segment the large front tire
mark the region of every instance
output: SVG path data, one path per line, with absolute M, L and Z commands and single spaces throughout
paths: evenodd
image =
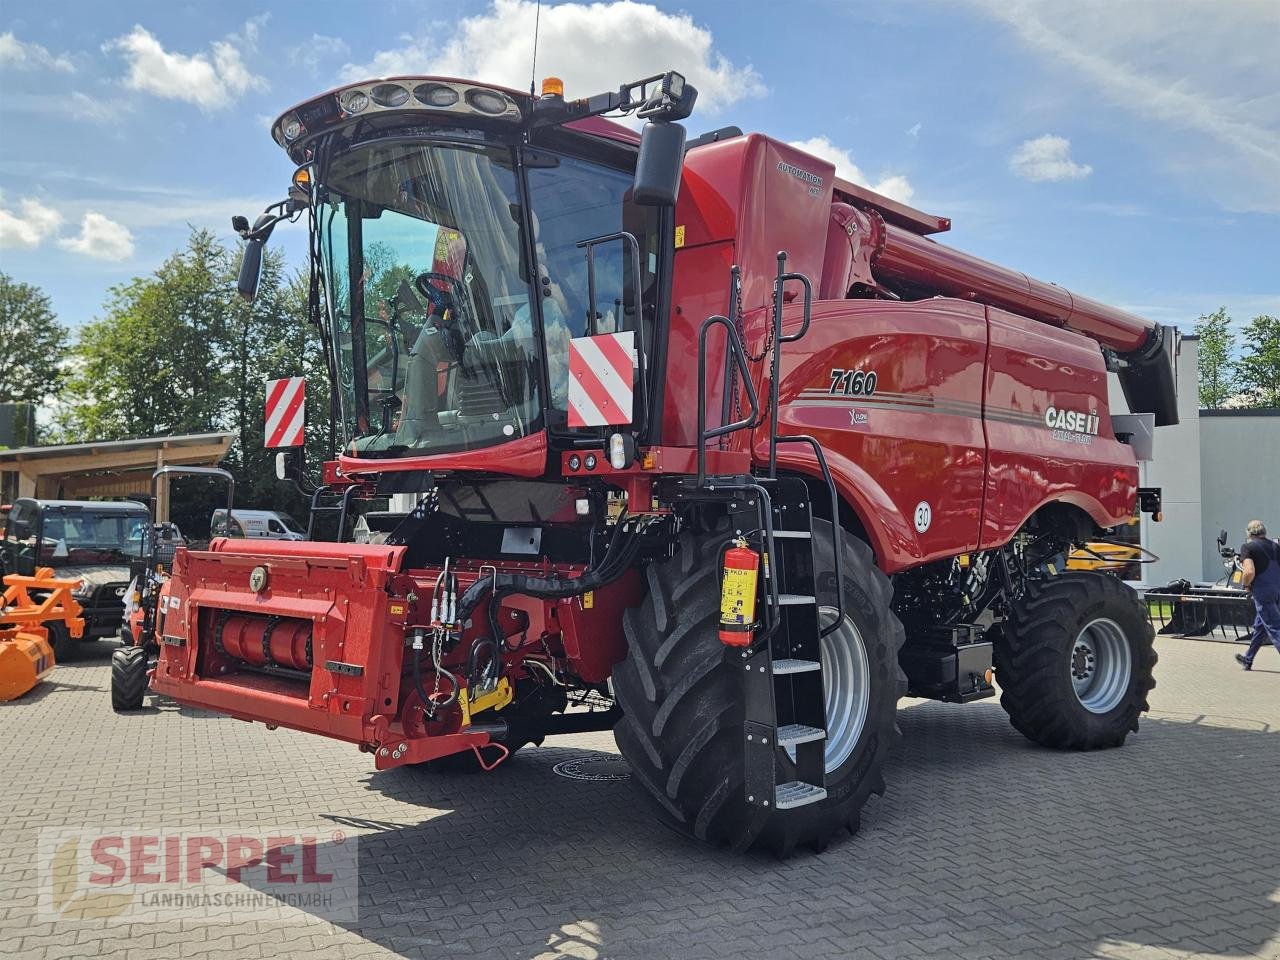
M 111 696 L 113 709 L 117 712 L 127 712 L 139 710 L 143 705 L 147 684 L 148 657 L 143 647 L 132 646 L 119 648 L 113 652 L 111 668 Z
M 614 674 L 614 690 L 625 715 L 615 728 L 615 739 L 643 793 L 655 804 L 662 819 L 684 833 L 715 846 L 742 846 L 753 815 L 745 797 L 743 685 L 739 658 L 718 640 L 720 551 L 728 536 L 725 532 L 695 535 L 685 532 L 674 560 L 647 568 L 647 596 L 623 617 L 629 652 Z M 890 609 L 892 589 L 866 544 L 840 530 L 843 550 L 845 625 L 831 635 L 823 659 L 828 671 L 844 662 L 843 702 L 827 697 L 827 722 L 844 732 L 838 743 L 829 744 L 826 800 L 773 814 L 753 842 L 785 857 L 797 844 L 822 849 L 842 828 L 856 833 L 862 808 L 871 795 L 884 792 L 883 763 L 898 737 L 895 707 L 906 686 L 896 658 L 904 638 L 903 628 Z M 818 560 L 832 555 L 831 525 L 815 523 L 814 546 Z M 776 759 L 785 779 L 791 759 L 781 750 Z
M 1137 592 L 1112 575 L 1078 571 L 1028 583 L 1024 595 L 1012 603 L 1009 619 L 997 632 L 994 648 L 996 676 L 1002 690 L 1001 702 L 1015 728 L 1032 741 L 1052 748 L 1085 750 L 1120 746 L 1139 725 L 1139 715 L 1150 708 L 1146 697 L 1155 684 L 1152 674 L 1156 661 L 1153 631 Z

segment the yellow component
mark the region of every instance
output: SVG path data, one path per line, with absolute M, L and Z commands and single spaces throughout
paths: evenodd
M 302 166 L 298 168 L 295 172 L 292 179 L 293 185 L 299 189 L 305 191 L 309 190 L 311 180 L 309 167 Z
M 675 228 L 675 236 L 674 245 L 677 249 L 681 248 L 685 245 L 686 229 L 684 225 L 677 225 Z
M 1091 542 L 1083 548 L 1075 550 L 1068 556 L 1067 568 L 1073 570 L 1096 571 L 1120 569 L 1127 563 L 1140 559 L 1142 555 L 1142 548 L 1136 545 L 1123 545 L 1111 543 Z
M 956 559 L 960 569 L 968 569 L 970 565 L 970 554 L 961 554 Z
M 584 610 L 593 608 L 594 604 L 594 591 L 586 591 L 582 596 L 582 607 Z
M 472 716 L 489 709 L 500 710 L 512 702 L 514 695 L 514 690 L 506 677 L 501 677 L 493 690 L 471 699 L 465 687 L 460 691 L 458 700 L 462 713 L 462 726 L 469 726 Z
M 51 672 L 55 664 L 47 623 L 61 620 L 65 623 L 71 636 L 79 638 L 83 631 L 82 609 L 71 593 L 80 581 L 55 579 L 51 568 L 39 568 L 34 577 L 11 575 L 4 578 L 5 589 L 0 601 L 0 702 L 12 700 L 27 692 Z M 38 601 L 29 595 L 33 589 L 44 594 Z
M 564 94 L 564 85 L 562 79 L 554 76 L 543 77 L 541 94 L 543 97 L 554 96 L 563 98 Z
M 656 465 L 656 456 L 651 452 L 645 452 L 642 458 L 642 468 L 645 470 L 653 470 Z
M 393 615 L 403 615 L 405 612 L 405 606 L 402 604 L 391 604 L 388 611 Z

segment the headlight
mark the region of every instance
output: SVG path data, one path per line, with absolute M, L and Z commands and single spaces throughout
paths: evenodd
M 387 83 L 377 85 L 371 89 L 370 95 L 374 102 L 385 107 L 399 107 L 408 101 L 410 94 L 408 89 L 396 84 Z
M 341 106 L 343 111 L 348 115 L 360 113 L 368 107 L 369 101 L 369 97 L 364 93 L 358 90 L 354 90 L 344 94 L 341 100 Z
M 414 95 L 420 102 L 428 106 L 446 108 L 455 105 L 459 98 L 458 92 L 452 88 L 442 84 L 434 83 L 420 85 L 415 88 Z
M 504 113 L 508 108 L 508 100 L 500 94 L 486 90 L 472 89 L 466 95 L 466 100 L 476 110 L 489 115 L 498 115 Z
M 74 597 L 82 599 L 91 596 L 94 591 L 94 585 L 85 579 L 81 579 L 71 592 Z

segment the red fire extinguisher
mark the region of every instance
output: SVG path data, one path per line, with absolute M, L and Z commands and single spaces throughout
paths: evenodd
M 760 558 L 756 551 L 749 548 L 745 539 L 738 538 L 724 556 L 719 637 L 722 643 L 732 646 L 749 646 L 755 625 L 755 611 Z

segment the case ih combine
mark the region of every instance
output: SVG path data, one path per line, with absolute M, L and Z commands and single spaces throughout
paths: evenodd
M 153 688 L 192 706 L 346 740 L 371 753 L 378 770 L 413 764 L 492 767 L 545 735 L 611 727 L 636 781 L 664 818 L 695 838 L 737 848 L 823 846 L 879 791 L 903 694 L 964 702 L 994 695 L 993 671 L 1014 726 L 1037 743 L 1074 750 L 1119 746 L 1137 726 L 1153 681 L 1152 631 L 1134 592 L 1109 575 L 1061 572 L 1070 549 L 1160 503 L 1158 491 L 1138 491 L 1134 440 L 1175 419 L 1171 330 L 935 243 L 949 224 L 835 177 L 831 164 L 763 135 L 724 130 L 686 143 L 683 127 L 697 93 L 678 74 L 667 74 L 573 102 L 550 80 L 539 97 L 462 80 L 414 77 L 355 83 L 301 104 L 278 119 L 272 134 L 298 166 L 289 199 L 237 228 L 247 243 L 240 290 L 252 297 L 263 247 L 276 221 L 305 214 L 310 223 L 313 315 L 325 341 L 341 448 L 324 469 L 329 490 L 351 497 L 388 496 L 403 509 L 383 543 L 214 541 L 208 551 L 180 550 L 162 604 Z M 1108 414 L 1107 370 L 1117 370 L 1135 417 Z M 622 112 L 647 120 L 642 136 L 603 118 Z

